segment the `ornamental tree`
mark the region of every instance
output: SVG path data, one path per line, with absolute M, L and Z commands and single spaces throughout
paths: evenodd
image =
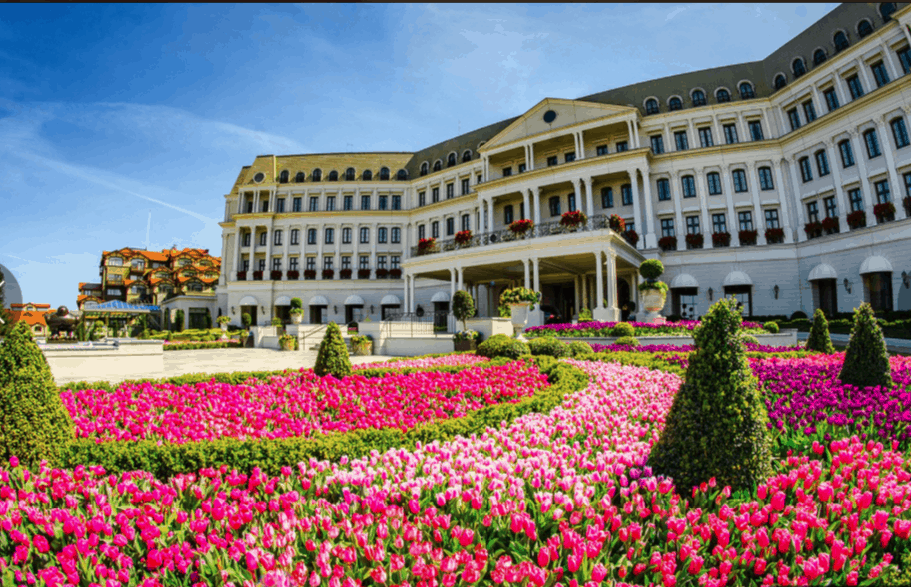
M 319 349 L 314 368 L 314 372 L 320 377 L 330 374 L 339 379 L 352 374 L 352 368 L 348 354 L 348 350 L 342 337 L 339 327 L 335 322 L 331 322 L 326 329 L 326 333 Z
M 813 321 L 806 345 L 806 350 L 812 350 L 828 354 L 833 354 L 835 350 L 831 340 L 826 317 L 821 309 L 817 309 L 814 314 Z
M 839 378 L 843 383 L 853 385 L 859 388 L 877 386 L 891 388 L 894 384 L 891 374 L 888 352 L 882 331 L 874 316 L 872 308 L 869 303 L 863 303 L 854 311 L 854 323 Z
M 475 312 L 475 306 L 473 298 L 469 292 L 464 290 L 459 290 L 454 294 L 452 308 L 453 314 L 457 320 L 461 321 L 463 326 L 463 330 L 467 330 L 467 319 L 473 316 Z

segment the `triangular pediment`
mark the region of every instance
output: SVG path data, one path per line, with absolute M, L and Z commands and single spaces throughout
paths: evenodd
M 565 127 L 569 127 L 593 120 L 627 115 L 636 111 L 633 107 L 620 106 L 575 100 L 547 98 L 536 105 L 483 145 L 478 151 L 482 152 L 529 137 L 546 133 Z

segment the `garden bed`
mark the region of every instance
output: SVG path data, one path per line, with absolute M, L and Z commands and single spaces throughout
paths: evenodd
M 640 322 L 607 322 L 589 321 L 576 324 L 567 323 L 530 327 L 525 329 L 523 334 L 527 337 L 550 336 L 556 336 L 560 338 L 612 338 L 611 329 L 619 324 L 627 324 L 634 328 L 634 337 L 688 337 L 692 340 L 693 331 L 701 324 L 697 321 L 666 322 L 659 324 Z M 741 327 L 744 333 L 756 335 L 766 333 L 760 324 L 744 321 Z

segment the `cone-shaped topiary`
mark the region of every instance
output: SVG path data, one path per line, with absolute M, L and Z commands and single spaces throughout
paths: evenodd
M 889 362 L 889 357 L 882 331 L 874 316 L 871 306 L 867 303 L 863 303 L 854 311 L 854 323 L 846 352 L 842 369 L 839 378 L 843 383 L 853 385 L 859 388 L 874 386 L 893 387 L 893 382 Z
M 352 374 L 352 368 L 349 358 L 348 351 L 337 323 L 331 322 L 326 329 L 326 333 L 319 349 L 314 369 L 315 375 L 322 376 L 330 374 L 339 379 Z
M 62 451 L 74 438 L 73 424 L 60 398 L 45 357 L 34 341 L 27 325 L 20 321 L 11 330 L 0 350 L 0 461 L 7 463 L 10 456 L 16 456 L 26 465 L 37 466 L 43 458 L 53 464 L 58 464 Z
M 768 416 L 747 359 L 740 335 L 742 318 L 735 299 L 722 299 L 713 305 L 694 334 L 696 350 L 691 356 L 684 383 L 676 395 L 660 437 L 651 452 L 648 463 L 656 474 L 673 478 L 679 495 L 688 495 L 691 488 L 714 477 L 721 486 L 729 485 L 735 490 L 752 487 L 766 479 L 771 473 L 770 439 L 767 430 Z
M 833 354 L 835 350 L 831 340 L 826 317 L 821 309 L 817 309 L 814 314 L 813 321 L 806 345 L 806 349 L 820 352 L 828 354 Z

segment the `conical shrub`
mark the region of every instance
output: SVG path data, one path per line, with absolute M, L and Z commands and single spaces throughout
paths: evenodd
M 48 364 L 43 354 L 33 340 L 28 327 L 24 322 L 19 322 L 12 329 L 0 349 L 0 461 L 7 462 L 11 456 L 16 456 L 26 465 L 37 466 L 43 458 L 54 464 L 59 463 L 63 448 L 74 439 L 73 424 L 60 398 Z
M 315 373 L 320 376 L 330 374 L 339 379 L 352 374 L 352 367 L 349 359 L 348 350 L 337 324 L 332 321 L 328 326 L 323 340 L 320 346 L 314 369 Z
M 817 309 L 814 314 L 813 321 L 806 345 L 806 349 L 829 354 L 833 354 L 835 350 L 831 340 L 826 317 L 821 309 Z
M 656 474 L 672 477 L 680 495 L 687 495 L 691 488 L 714 477 L 720 485 L 729 485 L 735 490 L 752 487 L 767 478 L 771 472 L 770 438 L 767 430 L 768 416 L 746 356 L 740 334 L 742 318 L 735 299 L 721 299 L 711 307 L 694 334 L 696 350 L 691 356 L 684 383 L 676 395 L 659 440 L 652 449 L 648 463 Z
M 874 386 L 893 387 L 893 382 L 889 362 L 889 357 L 882 331 L 874 316 L 871 306 L 867 303 L 863 303 L 854 311 L 854 322 L 843 365 L 839 378 L 843 383 L 853 385 L 860 388 Z

